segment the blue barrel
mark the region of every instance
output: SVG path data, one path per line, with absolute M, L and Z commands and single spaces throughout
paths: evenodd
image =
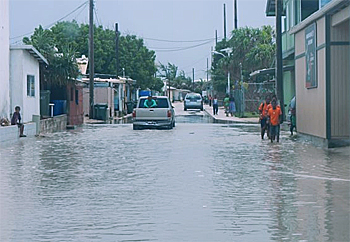
M 150 96 L 151 95 L 151 91 L 147 90 L 141 90 L 140 89 L 139 94 L 140 97 L 145 96 Z
M 55 104 L 53 108 L 53 114 L 54 116 L 61 115 L 65 113 L 66 113 L 66 100 L 52 100 L 51 103 Z

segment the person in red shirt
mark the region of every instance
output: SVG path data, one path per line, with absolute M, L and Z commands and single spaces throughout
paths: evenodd
M 282 112 L 280 107 L 278 105 L 277 107 L 277 102 L 274 98 L 271 103 L 272 109 L 271 107 L 268 111 L 268 121 L 270 124 L 270 134 L 271 144 L 275 139 L 277 136 L 277 142 L 279 142 L 280 124 L 280 123 L 282 116 Z
M 259 119 L 261 126 L 261 138 L 264 139 L 265 129 L 267 132 L 268 138 L 269 136 L 269 124 L 267 122 L 267 117 L 268 106 L 270 103 L 270 98 L 271 97 L 267 96 L 265 102 L 262 102 L 259 107 Z

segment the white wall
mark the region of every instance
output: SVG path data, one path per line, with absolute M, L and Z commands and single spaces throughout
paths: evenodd
M 40 115 L 40 100 L 39 77 L 40 79 L 39 70 L 39 64 L 38 60 L 33 57 L 28 51 L 24 50 L 11 50 L 10 57 L 10 69 L 11 77 L 10 75 L 11 91 L 11 106 L 13 110 L 16 105 L 21 106 L 21 111 L 23 122 L 28 122 L 32 121 L 32 115 Z M 35 97 L 27 96 L 27 75 L 33 75 L 35 80 Z
M 0 0 L 0 117 L 5 117 L 9 118 L 10 109 L 9 83 L 9 0 Z

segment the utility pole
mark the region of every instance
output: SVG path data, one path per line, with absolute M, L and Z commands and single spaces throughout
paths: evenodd
M 119 34 L 118 23 L 115 23 L 115 27 L 116 41 L 116 74 L 118 80 L 119 62 Z
M 195 73 L 195 69 L 193 68 L 192 70 L 193 74 L 192 72 L 193 76 L 192 87 L 192 89 L 194 93 L 194 83 Z
M 234 0 L 234 27 L 236 31 L 238 28 L 238 23 L 237 8 L 237 0 Z
M 94 33 L 93 14 L 93 7 L 94 9 L 93 3 L 94 5 L 93 0 L 90 0 L 89 5 L 89 88 L 90 100 L 89 98 L 90 103 L 89 118 L 92 119 L 94 118 Z
M 215 45 L 217 45 L 218 40 L 217 29 L 215 32 Z
M 224 38 L 226 41 L 226 6 L 224 3 Z
M 207 57 L 207 83 L 209 80 L 209 60 Z
M 282 11 L 283 5 L 282 0 L 275 0 L 276 4 L 276 9 L 275 7 L 276 15 L 276 66 L 275 70 L 276 76 L 276 85 L 277 97 L 279 100 L 282 113 L 283 121 L 284 119 L 284 115 L 285 111 L 284 104 L 283 83 L 283 68 L 282 47 Z

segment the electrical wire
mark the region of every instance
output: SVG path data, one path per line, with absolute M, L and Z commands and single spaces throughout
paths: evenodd
M 206 45 L 212 42 L 212 40 L 199 44 L 191 46 L 178 48 L 161 49 L 151 48 L 153 47 L 148 47 L 148 48 L 153 50 L 157 52 L 169 52 L 182 51 L 194 48 L 201 46 Z
M 98 16 L 96 5 L 94 3 L 94 11 L 96 19 L 98 26 L 100 26 L 100 22 Z
M 88 2 L 87 0 L 86 2 L 85 2 L 69 13 L 58 20 L 44 27 L 44 29 L 48 29 L 49 28 L 55 24 L 61 21 L 77 11 L 84 6 L 86 6 Z M 34 31 L 31 32 L 17 36 L 10 38 L 10 40 L 12 40 L 20 38 L 34 33 Z
M 151 38 L 143 37 L 139 37 L 145 39 L 145 40 L 149 40 L 161 42 L 166 42 L 183 43 L 200 42 L 211 41 L 216 39 L 214 38 L 205 39 L 199 40 L 169 40 L 159 39 Z
M 77 19 L 80 15 L 86 8 L 87 6 L 87 4 L 85 5 L 84 6 L 81 10 L 74 18 L 75 19 Z
M 195 62 L 182 68 L 182 69 L 186 69 L 190 67 L 192 67 L 201 61 L 207 58 L 209 58 L 207 57 L 211 55 L 212 54 L 207 54 Z

